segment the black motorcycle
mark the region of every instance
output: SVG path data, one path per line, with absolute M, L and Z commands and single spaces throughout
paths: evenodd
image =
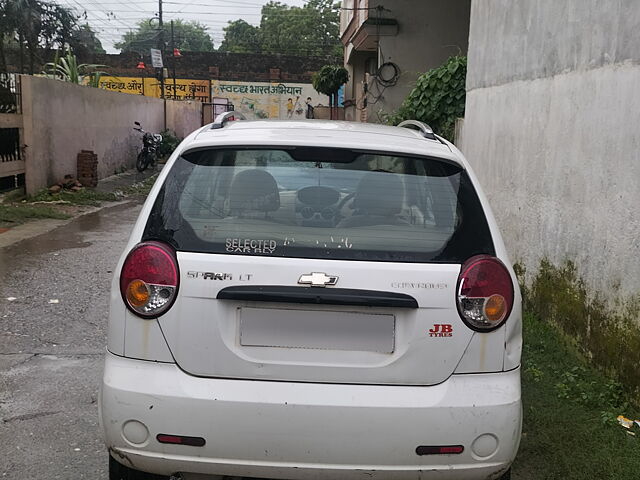
M 154 166 L 158 155 L 158 150 L 162 141 L 162 135 L 149 133 L 143 130 L 140 123 L 136 121 L 135 124 L 134 130 L 141 132 L 143 135 L 142 139 L 143 143 L 143 147 L 137 156 L 136 167 L 139 172 L 142 172 L 150 166 Z

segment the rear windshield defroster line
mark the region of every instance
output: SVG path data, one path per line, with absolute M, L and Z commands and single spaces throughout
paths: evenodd
M 286 147 L 211 148 L 188 152 L 175 161 L 155 201 L 143 235 L 143 240 L 158 240 L 171 244 L 177 251 L 238 255 L 366 261 L 460 263 L 474 255 L 495 253 L 486 218 L 474 188 L 466 172 L 450 160 L 386 153 L 316 147 Z

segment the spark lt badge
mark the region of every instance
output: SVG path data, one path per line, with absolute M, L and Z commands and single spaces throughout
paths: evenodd
M 230 273 L 208 272 L 188 271 L 186 275 L 190 278 L 201 278 L 205 280 L 217 280 L 219 281 L 234 280 L 234 275 Z M 250 281 L 254 274 L 240 274 L 236 277 L 238 281 Z
M 429 337 L 452 337 L 452 333 L 453 329 L 451 324 L 434 324 L 433 328 L 429 330 Z

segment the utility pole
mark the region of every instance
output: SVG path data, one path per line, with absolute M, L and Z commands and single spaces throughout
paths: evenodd
M 158 0 L 159 4 L 159 31 L 158 44 L 158 48 L 164 57 L 164 40 L 163 19 L 162 0 Z M 162 100 L 165 98 L 164 79 L 164 68 L 162 68 L 160 77 L 161 95 Z
M 172 56 L 173 84 L 174 100 L 177 100 L 176 79 L 176 64 L 175 51 L 174 28 L 174 22 L 175 21 L 171 20 L 171 47 Z

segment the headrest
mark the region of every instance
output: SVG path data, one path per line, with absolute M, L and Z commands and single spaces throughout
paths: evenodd
M 399 175 L 380 172 L 368 172 L 361 179 L 356 189 L 356 193 L 354 199 L 354 208 L 360 213 L 369 215 L 386 216 L 391 216 L 401 212 L 404 199 L 404 185 Z
M 229 208 L 231 213 L 236 215 L 247 212 L 270 212 L 278 210 L 280 206 L 280 199 L 277 184 L 273 176 L 264 170 L 256 169 L 240 171 L 234 178 L 231 185 L 229 196 Z

